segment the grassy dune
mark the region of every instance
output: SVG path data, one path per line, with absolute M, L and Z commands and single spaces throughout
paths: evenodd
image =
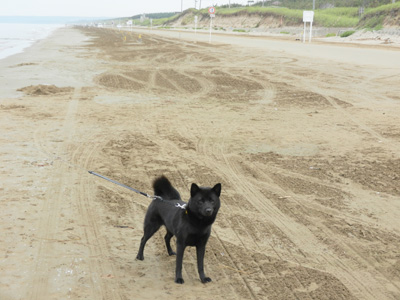
M 400 2 L 396 3 L 379 6 L 380 7 L 366 9 L 363 16 L 359 16 L 359 7 L 341 7 L 325 9 L 319 9 L 315 10 L 314 25 L 322 27 L 335 27 L 379 29 L 390 22 L 395 26 L 400 26 Z M 248 7 L 222 8 L 217 7 L 216 16 L 226 17 L 243 15 L 263 17 L 273 17 L 282 19 L 284 25 L 291 26 L 302 25 L 303 10 L 299 9 L 292 9 L 281 7 L 268 7 L 252 6 Z M 167 18 L 153 19 L 152 26 L 162 26 L 166 27 L 180 19 L 182 26 L 193 23 L 194 16 L 205 17 L 209 16 L 207 8 L 201 10 L 189 9 L 183 12 Z M 148 19 L 141 23 L 137 20 L 133 20 L 135 25 L 150 26 L 150 20 Z

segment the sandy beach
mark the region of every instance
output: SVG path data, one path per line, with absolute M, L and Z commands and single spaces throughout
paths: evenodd
M 399 125 L 400 105 L 400 51 L 394 47 L 320 43 L 307 44 L 271 38 L 215 35 L 210 45 L 207 34 L 145 30 L 129 32 L 97 28 L 60 28 L 22 53 L 0 60 L 0 300 L 51 299 L 274 299 L 400 299 L 400 129 Z M 152 193 L 151 184 L 156 176 L 166 175 L 187 201 L 191 182 L 207 187 L 222 182 L 222 205 L 207 248 L 204 269 L 213 282 L 203 285 L 198 278 L 195 249 L 186 249 L 183 266 L 184 285 L 174 284 L 175 258 L 166 254 L 163 229 L 147 243 L 144 262 L 135 260 L 141 236 L 143 220 L 149 199 L 89 174 L 89 169 L 147 193 Z

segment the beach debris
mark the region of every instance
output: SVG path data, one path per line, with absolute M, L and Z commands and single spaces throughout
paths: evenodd
M 390 38 L 386 38 L 384 42 L 384 44 L 389 44 L 393 43 Z
M 127 228 L 134 229 L 134 227 L 126 225 L 116 225 L 113 227 L 120 228 Z
M 309 169 L 312 170 L 321 170 L 321 168 L 313 166 L 310 166 Z

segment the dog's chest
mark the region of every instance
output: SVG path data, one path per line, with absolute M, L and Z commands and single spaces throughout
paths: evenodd
M 204 241 L 205 236 L 203 235 L 193 234 L 189 234 L 186 238 L 186 245 L 191 246 L 195 246 Z

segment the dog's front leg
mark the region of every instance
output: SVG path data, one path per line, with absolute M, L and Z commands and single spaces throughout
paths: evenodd
M 207 277 L 206 276 L 204 272 L 204 263 L 205 249 L 205 245 L 198 245 L 197 247 L 196 245 L 197 260 L 198 268 L 198 272 L 202 283 L 207 283 L 212 281 L 211 278 Z
M 182 277 L 182 267 L 184 251 L 186 246 L 185 246 L 184 242 L 177 240 L 177 247 L 176 266 L 176 272 L 175 283 L 182 284 L 184 283 L 184 281 Z

